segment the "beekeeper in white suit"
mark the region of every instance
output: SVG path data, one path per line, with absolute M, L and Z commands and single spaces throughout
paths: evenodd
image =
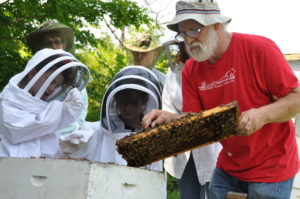
M 105 93 L 102 102 L 102 106 L 100 116 L 99 129 L 88 142 L 88 146 L 80 142 L 79 139 L 84 137 L 83 135 L 79 135 L 78 132 L 65 135 L 60 138 L 60 143 L 66 152 L 69 148 L 70 153 L 70 157 L 79 158 L 86 158 L 90 160 L 101 162 L 109 162 L 121 165 L 127 165 L 127 163 L 118 152 L 116 148 L 116 141 L 131 133 L 135 133 L 142 130 L 141 123 L 142 117 L 153 109 L 159 109 L 161 106 L 161 88 L 157 78 L 151 70 L 141 66 L 127 66 L 120 71 L 114 78 Z M 146 166 L 145 168 L 153 170 L 162 171 L 162 161 L 159 161 Z
M 87 85 L 89 78 L 89 71 L 87 67 L 81 63 L 72 55 L 62 50 L 44 49 L 37 52 L 28 63 L 24 71 L 11 78 L 9 82 L 0 94 L 0 135 L 1 139 L 0 148 L 0 156 L 5 157 L 48 157 L 53 158 L 65 156 L 58 145 L 58 139 L 61 135 L 59 129 L 65 127 L 76 120 L 80 114 L 83 103 L 80 91 Z

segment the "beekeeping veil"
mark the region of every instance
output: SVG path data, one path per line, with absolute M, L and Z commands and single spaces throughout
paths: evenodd
M 48 157 L 61 157 L 62 155 L 57 142 L 58 138 L 61 134 L 59 130 L 65 127 L 76 120 L 79 116 L 82 110 L 83 102 L 79 90 L 83 89 L 89 80 L 89 70 L 85 65 L 79 62 L 70 54 L 62 50 L 44 49 L 37 52 L 28 63 L 24 71 L 12 77 L 0 94 L 0 116 L 1 142 L 5 148 L 5 156 L 16 157 L 28 157 L 32 156 L 37 157 L 43 156 Z M 60 79 L 60 83 L 51 83 L 56 81 Z M 52 89 L 46 89 L 51 85 Z M 53 85 L 58 86 L 55 90 Z M 34 88 L 34 92 L 30 89 Z M 48 94 L 44 95 L 45 91 Z M 62 76 L 66 78 L 59 78 Z
M 151 111 L 153 109 L 157 109 L 161 108 L 161 90 L 160 85 L 154 73 L 150 70 L 144 67 L 140 66 L 127 66 L 120 71 L 114 78 L 111 83 L 104 95 L 102 104 L 101 113 L 101 126 L 110 132 L 115 133 L 119 133 L 125 130 L 120 127 L 124 126 L 124 123 L 119 117 L 115 97 L 116 93 L 126 89 L 131 89 L 143 92 L 148 94 L 148 99 L 143 114 L 144 115 Z
M 44 49 L 37 52 L 34 56 L 28 63 L 24 71 L 20 73 L 11 79 L 11 82 L 14 83 L 27 92 L 31 90 L 37 82 L 42 83 L 39 89 L 33 96 L 47 102 L 49 102 L 54 99 L 59 100 L 63 100 L 67 94 L 72 88 L 76 88 L 80 91 L 85 87 L 89 80 L 89 71 L 87 67 L 83 64 L 78 61 L 72 54 L 68 53 L 63 50 Z M 58 85 L 52 93 L 47 93 L 47 96 L 45 97 L 48 87 L 54 82 L 59 75 L 62 75 L 64 78 L 62 85 Z M 49 72 L 52 71 L 51 75 L 46 79 L 43 78 L 44 74 Z M 33 70 L 35 75 L 31 78 L 29 77 Z
M 142 112 L 143 116 L 153 109 L 159 109 L 161 106 L 161 90 L 160 85 L 157 78 L 154 73 L 150 70 L 142 66 L 127 66 L 120 71 L 116 74 L 108 88 L 105 93 L 102 101 L 102 105 L 100 115 L 100 133 L 98 134 L 97 147 L 95 147 L 97 152 L 92 160 L 103 162 L 112 162 L 121 165 L 127 165 L 126 161 L 118 152 L 116 148 L 116 141 L 127 135 L 133 133 L 132 130 L 125 128 L 125 124 L 118 113 L 116 100 L 115 97 L 118 92 L 122 91 L 126 92 L 129 88 L 137 91 L 146 93 L 148 95 L 148 99 L 143 114 Z M 151 169 L 158 170 L 162 171 L 162 162 L 160 161 L 146 166 L 146 168 Z M 135 132 L 141 129 L 134 129 Z

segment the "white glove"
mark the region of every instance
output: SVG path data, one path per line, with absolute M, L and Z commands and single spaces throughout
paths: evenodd
M 78 110 L 76 109 L 81 109 L 83 105 L 83 102 L 84 104 L 80 91 L 76 88 L 72 88 L 74 89 L 71 89 L 68 93 L 66 97 L 63 101 L 65 105 L 73 109 Z
M 62 127 L 68 126 L 68 125 L 72 123 L 78 119 L 81 113 L 82 108 L 84 104 L 80 91 L 76 88 L 74 88 L 70 90 L 63 102 L 63 110 Z
M 59 138 L 59 144 L 63 153 L 68 156 L 78 151 L 82 148 L 86 148 L 86 146 L 93 136 L 94 134 L 94 132 L 89 130 L 77 130 L 72 133 L 63 135 Z

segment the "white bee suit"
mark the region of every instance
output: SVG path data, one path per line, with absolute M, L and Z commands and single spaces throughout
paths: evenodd
M 23 77 L 34 67 L 42 61 L 46 59 L 50 56 L 65 53 L 63 50 L 54 50 L 46 49 L 36 53 L 34 57 L 29 61 L 24 71 L 14 76 L 0 94 L 0 134 L 1 138 L 0 149 L 0 156 L 5 157 L 39 157 L 41 156 L 54 158 L 64 156 L 59 147 L 58 143 L 58 139 L 60 135 L 59 129 L 65 127 L 76 120 L 79 116 L 83 105 L 83 101 L 79 90 L 76 88 L 71 89 L 63 101 L 58 101 L 52 100 L 48 102 L 42 100 L 36 96 L 32 96 L 27 90 L 19 87 L 18 84 Z
M 173 70 L 168 71 L 165 82 L 162 97 L 162 109 L 174 113 L 181 113 L 182 107 L 182 74 L 183 64 L 181 64 L 176 66 Z M 218 155 L 222 148 L 221 143 L 214 143 L 194 150 L 192 151 L 197 173 L 198 178 L 200 185 L 210 181 L 214 168 L 215 168 Z M 167 172 L 172 176 L 180 180 L 188 161 L 190 157 L 190 151 L 184 153 L 165 159 L 164 163 L 164 167 Z
M 138 132 L 141 129 L 135 129 L 133 133 L 130 129 L 126 129 L 123 121 L 120 117 L 116 105 L 115 94 L 120 91 L 127 89 L 131 89 L 144 92 L 144 93 L 148 94 L 148 100 L 143 113 L 143 116 L 155 108 L 158 109 L 161 107 L 161 90 L 159 82 L 153 72 L 146 68 L 141 66 L 127 66 L 120 71 L 114 78 L 112 82 L 106 91 L 103 98 L 100 116 L 99 130 L 95 130 L 98 127 L 94 127 L 94 133 L 89 142 L 89 146 L 85 148 L 81 148 L 70 156 L 73 157 L 87 158 L 94 161 L 103 162 L 109 162 L 121 165 L 127 165 L 127 163 L 118 152 L 116 146 L 116 142 L 120 139 L 130 134 Z M 146 166 L 147 169 L 162 171 L 162 161 L 159 161 Z M 71 134 L 65 136 L 61 141 L 66 140 Z M 77 154 L 88 154 L 85 156 L 80 156 Z M 84 152 L 83 150 L 88 150 L 88 153 Z
M 123 165 L 127 165 L 127 163 L 118 152 L 116 148 L 116 141 L 130 134 L 138 131 L 141 129 L 135 129 L 134 132 L 130 130 L 125 128 L 125 124 L 120 118 L 116 107 L 116 103 L 114 97 L 116 93 L 125 89 L 132 89 L 145 92 L 149 95 L 148 99 L 143 115 L 147 114 L 149 112 L 153 109 L 159 109 L 161 106 L 161 101 L 160 97 L 161 90 L 159 82 L 157 78 L 153 72 L 146 68 L 141 66 L 127 66 L 120 71 L 114 78 L 111 84 L 107 90 L 104 96 L 102 104 L 101 115 L 101 130 L 103 133 L 103 146 L 101 156 L 101 161 L 108 162 L 114 162 Z M 147 169 L 162 171 L 162 161 L 159 161 L 146 166 Z

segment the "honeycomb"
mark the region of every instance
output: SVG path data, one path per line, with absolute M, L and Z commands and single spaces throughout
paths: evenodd
M 212 109 L 198 113 L 190 113 L 178 119 L 154 128 L 150 128 L 136 134 L 131 134 L 117 141 L 116 145 L 118 151 L 127 162 L 128 166 L 139 167 L 188 151 L 200 147 L 228 138 L 235 135 L 238 122 L 239 113 L 237 104 L 234 102 L 226 105 L 221 105 Z

